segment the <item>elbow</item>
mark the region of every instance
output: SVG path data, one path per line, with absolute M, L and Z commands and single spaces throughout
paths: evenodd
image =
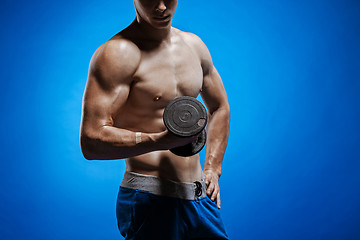
M 80 139 L 80 143 L 81 149 L 83 155 L 86 160 L 106 160 L 119 159 L 127 157 L 127 156 L 124 151 L 119 151 L 121 150 L 117 147 L 113 147 L 109 146 L 107 142 L 104 142 L 104 140 L 98 138 L 85 135 L 81 135 Z
M 95 154 L 93 154 L 85 147 L 83 146 L 85 145 L 81 145 L 81 150 L 83 155 L 86 160 L 94 160 L 98 159 L 93 155 Z
M 81 150 L 83 155 L 86 160 L 95 160 L 99 159 L 96 154 L 94 150 L 95 149 L 97 149 L 94 146 L 94 141 L 97 141 L 95 140 L 90 138 L 90 137 L 82 135 L 80 138 L 80 144 Z
M 84 158 L 87 160 L 98 160 L 94 157 L 93 157 L 89 154 L 87 154 L 83 153 Z
M 94 155 L 87 151 L 84 151 L 82 148 L 82 151 L 83 155 L 86 160 L 97 160 L 97 159 Z
M 211 111 L 209 111 L 209 116 L 210 120 L 215 115 L 223 119 L 223 121 L 227 123 L 228 124 L 230 124 L 230 107 L 228 103 L 227 102 L 220 105 L 215 109 L 214 109 Z

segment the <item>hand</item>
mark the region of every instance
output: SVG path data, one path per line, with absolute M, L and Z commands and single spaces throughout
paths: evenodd
M 162 150 L 168 150 L 176 147 L 183 146 L 196 140 L 198 136 L 199 135 L 197 135 L 190 137 L 179 137 L 173 134 L 167 130 L 164 131 L 159 133 L 154 134 L 155 136 L 156 141 L 161 147 Z
M 219 175 L 215 172 L 211 170 L 205 170 L 203 171 L 206 176 L 205 178 L 205 182 L 207 186 L 207 190 L 206 192 L 212 201 L 215 201 L 216 199 L 216 204 L 219 209 L 220 209 L 221 205 L 220 193 L 219 180 Z

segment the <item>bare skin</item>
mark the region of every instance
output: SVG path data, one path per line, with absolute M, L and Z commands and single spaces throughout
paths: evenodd
M 90 160 L 102 160 L 125 159 L 127 171 L 156 176 L 182 182 L 190 182 L 199 181 L 205 172 L 208 188 L 207 193 L 220 209 L 220 190 L 218 181 L 221 174 L 222 162 L 228 139 L 230 112 L 226 94 L 221 78 L 213 65 L 209 51 L 203 42 L 194 34 L 183 32 L 170 26 L 177 4 L 177 0 L 134 0 L 137 16 L 132 24 L 98 48 L 91 59 L 88 78 L 83 101 L 83 110 L 80 135 L 82 151 L 85 157 Z M 180 157 L 171 153 L 169 149 L 192 142 L 194 138 L 179 138 L 168 132 L 165 127 L 162 118 L 164 109 L 171 100 L 180 96 L 191 96 L 196 97 L 200 94 L 209 112 L 209 119 L 207 127 L 207 139 L 205 165 L 202 171 L 199 154 L 189 157 Z M 141 132 L 141 143 L 136 143 L 136 132 Z

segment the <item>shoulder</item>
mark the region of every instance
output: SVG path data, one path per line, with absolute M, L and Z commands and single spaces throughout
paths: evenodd
M 212 60 L 210 53 L 207 47 L 200 37 L 193 33 L 189 32 L 184 32 L 177 29 L 176 30 L 178 34 L 184 41 L 198 56 L 201 62 L 201 64 L 204 70 L 206 70 L 210 69 L 213 63 Z
M 193 33 L 189 32 L 179 31 L 181 30 L 176 29 L 177 33 L 184 41 L 187 44 L 194 50 L 199 54 L 205 57 L 207 56 L 205 55 L 209 55 L 209 51 L 207 47 L 200 37 Z
M 96 73 L 110 75 L 118 74 L 127 75 L 132 75 L 136 70 L 140 62 L 141 56 L 141 52 L 135 44 L 129 40 L 122 38 L 112 38 L 99 47 L 95 52 L 92 57 L 90 64 L 90 73 Z
M 176 28 L 173 28 L 173 30 L 178 37 L 182 38 L 185 42 L 191 46 L 191 47 L 200 48 L 206 47 L 202 40 L 196 34 L 189 32 L 182 31 Z

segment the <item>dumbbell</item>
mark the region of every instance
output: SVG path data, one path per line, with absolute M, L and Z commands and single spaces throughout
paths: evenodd
M 183 96 L 174 99 L 167 105 L 164 111 L 163 118 L 164 123 L 166 127 L 170 132 L 179 137 L 190 137 L 198 135 L 197 139 L 193 142 L 176 148 L 170 149 L 171 152 L 179 156 L 185 157 L 194 155 L 201 151 L 205 145 L 206 141 L 206 133 L 205 128 L 207 121 L 207 114 L 206 109 L 200 101 L 195 98 L 188 96 Z

